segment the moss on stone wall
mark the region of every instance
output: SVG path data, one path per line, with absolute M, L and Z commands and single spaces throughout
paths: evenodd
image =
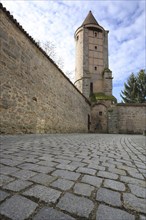
M 117 103 L 117 99 L 112 95 L 107 95 L 103 93 L 92 93 L 94 94 L 90 95 L 90 98 L 91 102 L 95 102 L 99 100 L 110 100 L 114 102 L 115 103 Z

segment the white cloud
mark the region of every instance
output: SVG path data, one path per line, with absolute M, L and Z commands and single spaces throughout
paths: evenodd
M 54 0 L 23 0 L 19 1 L 7 0 L 0 0 L 3 4 L 14 16 L 23 27 L 34 39 L 45 42 L 47 40 L 55 43 L 58 57 L 62 57 L 64 64 L 64 71 L 74 71 L 75 65 L 75 53 L 74 32 L 82 24 L 90 9 L 101 26 L 110 31 L 109 36 L 109 58 L 110 68 L 113 72 L 115 89 L 114 87 L 114 94 L 119 98 L 118 92 L 119 90 L 119 94 L 125 79 L 133 72 L 138 72 L 138 70 L 145 67 L 145 25 L 146 27 L 145 18 L 146 9 L 145 6 L 145 1 L 141 0 L 106 0 L 102 1 L 94 0 L 81 1 L 73 0 L 75 1 L 66 0 L 62 1 Z

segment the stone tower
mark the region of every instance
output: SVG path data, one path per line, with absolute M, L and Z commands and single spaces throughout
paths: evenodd
M 88 98 L 93 94 L 97 96 L 102 94 L 106 96 L 112 95 L 112 73 L 109 69 L 108 62 L 108 33 L 109 31 L 104 30 L 104 28 L 98 24 L 91 11 L 89 11 L 89 13 L 84 21 L 81 26 L 77 29 L 75 33 L 76 51 L 76 55 L 75 78 L 75 84 L 78 89 Z
M 111 106 L 116 100 L 114 96 L 112 96 L 112 73 L 109 68 L 108 57 L 108 35 L 109 31 L 105 30 L 96 20 L 91 11 L 89 13 L 80 27 L 76 30 L 75 34 L 76 50 L 76 55 L 75 78 L 75 84 L 78 89 L 91 101 L 91 132 L 104 132 L 104 133 L 108 132 L 108 113 Z

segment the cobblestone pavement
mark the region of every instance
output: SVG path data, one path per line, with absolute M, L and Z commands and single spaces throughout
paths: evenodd
M 25 219 L 40 220 L 88 220 L 146 220 L 146 143 L 145 136 L 127 135 L 87 134 L 48 134 L 44 135 L 29 135 L 1 136 L 1 170 L 0 183 L 1 187 L 0 194 L 0 207 L 1 219 L 5 219 L 21 220 Z

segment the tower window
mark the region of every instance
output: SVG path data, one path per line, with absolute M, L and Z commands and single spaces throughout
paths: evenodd
M 90 86 L 90 94 L 93 94 L 93 83 L 91 81 Z
M 78 41 L 79 37 L 78 35 L 76 39 L 77 39 Z
M 101 112 L 100 110 L 99 115 L 102 116 L 102 111 Z
M 95 31 L 94 36 L 97 37 L 97 33 Z
M 97 46 L 95 46 L 96 51 L 97 50 Z
M 94 69 L 97 70 L 97 69 L 96 65 Z

